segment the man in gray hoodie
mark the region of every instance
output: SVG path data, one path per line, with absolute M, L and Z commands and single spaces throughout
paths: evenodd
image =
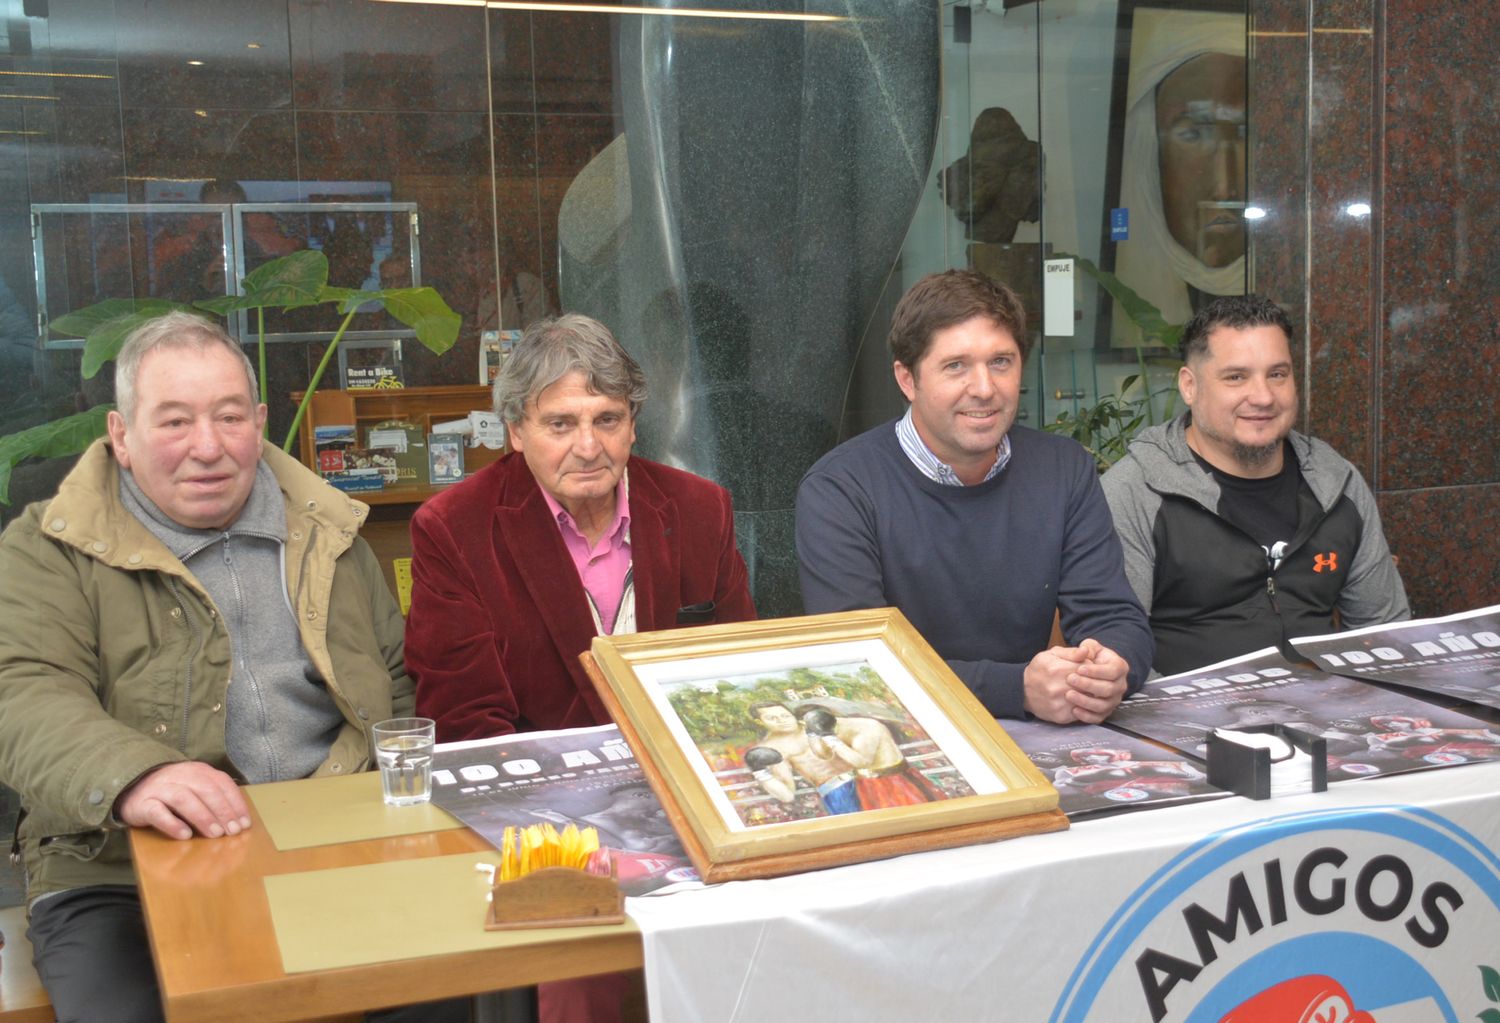
M 1149 615 L 1156 643 L 1155 670 L 1170 675 L 1302 636 L 1410 618 L 1405 592 L 1383 533 L 1373 495 L 1355 467 L 1325 443 L 1293 431 L 1298 405 L 1291 352 L 1292 325 L 1286 313 L 1266 298 L 1248 295 L 1215 298 L 1189 320 L 1182 337 L 1178 387 L 1189 410 L 1170 423 L 1145 430 L 1101 481 L 1124 549 L 1127 578 Z

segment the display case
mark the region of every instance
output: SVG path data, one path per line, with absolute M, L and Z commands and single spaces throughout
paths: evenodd
M 315 439 L 319 426 L 353 426 L 358 445 L 365 445 L 370 427 L 393 421 L 409 422 L 421 428 L 423 435 L 434 433 L 434 426 L 466 418 L 470 412 L 491 408 L 490 388 L 474 385 L 452 385 L 392 389 L 348 390 L 316 390 L 299 433 L 298 458 L 316 471 L 318 467 Z M 353 496 L 370 505 L 416 505 L 444 488 L 439 484 L 396 484 L 380 490 L 358 493 Z M 467 446 L 463 451 L 465 476 L 487 465 L 503 454 L 503 449 Z M 301 403 L 303 391 L 291 394 L 294 403 Z

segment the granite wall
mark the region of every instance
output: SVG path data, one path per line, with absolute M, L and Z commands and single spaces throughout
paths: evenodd
M 1256 287 L 1295 309 L 1304 334 L 1305 424 L 1353 460 L 1371 481 L 1417 615 L 1439 615 L 1500 602 L 1500 561 L 1494 553 L 1500 523 L 1500 426 L 1496 406 L 1500 335 L 1500 172 L 1492 156 L 1500 145 L 1500 72 L 1493 60 L 1494 39 L 1500 38 L 1500 6 L 1445 0 L 1254 0 L 1252 201 L 1270 212 L 1256 228 Z

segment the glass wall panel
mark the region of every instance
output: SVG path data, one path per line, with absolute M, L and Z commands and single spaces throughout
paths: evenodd
M 567 188 L 559 219 L 563 303 L 612 325 L 639 356 L 654 392 L 638 423 L 638 450 L 717 480 L 734 493 L 740 537 L 762 613 L 786 613 L 799 607 L 791 538 L 795 491 L 805 469 L 836 442 L 856 349 L 895 260 L 930 169 L 938 114 L 937 4 L 902 0 L 864 0 L 858 5 L 807 3 L 804 12 L 833 18 L 811 22 L 648 17 L 619 19 L 621 131 Z
M 1115 455 L 1122 449 L 1125 423 L 1161 421 L 1175 410 L 1176 335 L 1193 311 L 1212 295 L 1243 293 L 1253 279 L 1253 252 L 1247 251 L 1247 218 L 1261 213 L 1246 204 L 1248 92 L 1246 6 L 1243 0 L 1057 0 L 1044 4 L 976 3 L 944 9 L 944 120 L 936 168 L 902 252 L 902 285 L 938 268 L 970 266 L 1005 282 L 1023 296 L 1034 338 L 1020 423 L 1055 423 L 1060 416 L 1105 421 Z M 889 316 L 866 336 L 859 377 L 869 393 L 848 433 L 901 411 L 880 341 Z M 1043 318 L 1043 262 L 1072 258 L 1072 314 Z M 1117 395 L 1128 407 L 1100 403 Z M 900 293 L 885 296 L 888 309 Z
M 1194 310 L 1215 295 L 1244 293 L 1249 276 L 1246 227 L 1247 115 L 1246 14 L 1244 0 L 1122 0 L 1116 3 L 1075 4 L 1047 22 L 1040 48 L 1045 148 L 1048 154 L 1044 207 L 1044 234 L 1055 252 L 1076 254 L 1077 319 L 1071 337 L 1049 326 L 1047 345 L 1047 420 L 1099 411 L 1100 399 L 1116 394 L 1149 424 L 1175 412 L 1176 337 Z
M 76 345 L 51 328 L 61 315 L 105 298 L 197 300 L 234 291 L 239 273 L 298 248 L 320 248 L 330 259 L 332 284 L 351 288 L 432 285 L 464 319 L 456 347 L 440 357 L 409 341 L 402 349 L 407 384 L 473 383 L 481 342 L 566 307 L 599 315 L 643 361 L 653 388 L 637 449 L 719 480 L 736 494 L 743 544 L 763 613 L 798 609 L 790 514 L 800 474 L 837 439 L 855 350 L 871 321 L 931 165 L 939 109 L 938 0 L 744 0 L 692 4 L 751 17 L 691 17 L 667 0 L 656 14 L 614 14 L 345 0 L 85 0 L 53 4 L 0 0 L 7 15 L 0 56 L 0 304 L 1 434 L 109 399 L 109 371 L 82 382 Z M 278 440 L 338 317 L 310 309 L 269 316 L 271 430 Z M 381 312 L 360 312 L 351 338 L 400 327 Z M 11 503 L 48 494 L 51 473 Z

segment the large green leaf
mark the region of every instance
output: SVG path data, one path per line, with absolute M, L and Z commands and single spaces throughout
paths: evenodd
M 86 338 L 102 326 L 127 316 L 149 312 L 160 313 L 185 307 L 163 299 L 146 298 L 137 300 L 125 299 L 108 299 L 94 305 L 70 312 L 51 321 L 51 328 L 63 334 Z
M 1122 282 L 1114 274 L 1100 269 L 1089 260 L 1065 253 L 1056 253 L 1054 258 L 1071 258 L 1082 271 L 1096 281 L 1106 291 L 1141 332 L 1143 341 L 1151 345 L 1173 348 L 1178 344 L 1183 326 L 1168 324 L 1158 308 Z
M 51 328 L 61 333 L 84 338 L 85 343 L 81 371 L 85 378 L 93 378 L 105 362 L 115 358 L 126 336 L 143 323 L 174 310 L 189 310 L 188 306 L 161 299 L 110 299 L 67 314 L 51 321 Z
M 319 302 L 337 302 L 341 312 L 346 314 L 369 302 L 380 300 L 383 294 L 379 291 L 365 291 L 326 284 L 319 292 Z
M 9 504 L 8 487 L 13 466 L 29 458 L 58 457 L 80 453 L 106 432 L 106 414 L 115 407 L 111 404 L 104 404 L 69 416 L 0 438 L 0 503 Z
M 328 275 L 328 259 L 320 250 L 304 249 L 266 262 L 244 277 L 241 288 L 243 295 L 223 296 L 197 302 L 196 306 L 222 316 L 237 310 L 275 307 L 289 309 L 304 307 L 328 300 L 323 295 Z
M 456 341 L 462 320 L 432 287 L 401 288 L 374 290 L 359 290 L 328 286 L 321 290 L 322 301 L 338 301 L 341 312 L 346 314 L 368 303 L 379 303 L 392 316 L 414 330 L 419 341 L 435 354 L 441 355 L 450 349 Z
M 326 255 L 319 250 L 305 249 L 269 261 L 247 275 L 243 282 L 242 290 L 248 293 L 262 296 L 266 305 L 295 308 L 320 302 L 322 289 L 326 286 L 328 277 L 328 261 Z
M 1167 323 L 1158 308 L 1122 282 L 1113 274 L 1100 270 L 1088 260 L 1079 258 L 1075 261 L 1085 273 L 1094 278 L 1121 307 L 1128 317 L 1140 330 L 1145 341 L 1168 348 L 1174 347 L 1180 338 L 1182 326 Z
M 435 354 L 441 355 L 450 349 L 456 341 L 461 324 L 461 317 L 453 311 L 432 287 L 386 289 L 380 293 L 385 308 L 394 317 L 415 330 L 418 340 Z

